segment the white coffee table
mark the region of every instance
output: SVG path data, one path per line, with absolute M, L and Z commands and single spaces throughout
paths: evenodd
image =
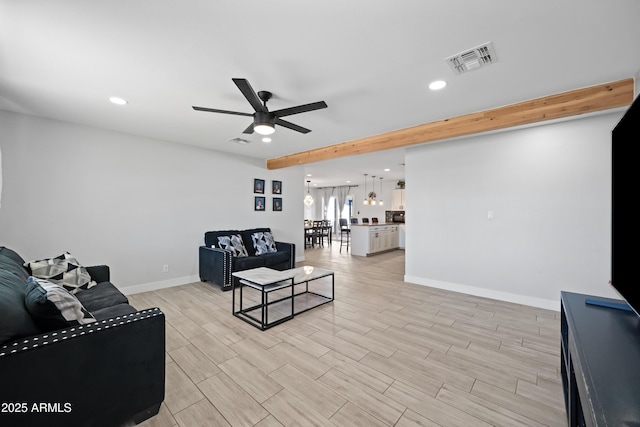
M 264 330 L 291 319 L 296 315 L 311 309 L 330 302 L 334 300 L 334 272 L 326 269 L 310 266 L 305 266 L 283 271 L 262 267 L 231 273 L 239 279 L 239 286 L 232 285 L 232 314 L 237 317 L 258 328 Z M 248 301 L 250 305 L 246 307 L 243 291 L 245 287 L 256 290 L 260 293 L 253 293 L 253 300 Z M 236 310 L 236 287 L 239 291 L 238 308 Z M 329 278 L 322 282 L 323 278 Z M 330 287 L 327 283 L 330 279 Z

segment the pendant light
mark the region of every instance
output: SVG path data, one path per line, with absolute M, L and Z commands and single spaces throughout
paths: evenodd
M 365 205 L 369 205 L 369 200 L 367 197 L 367 191 L 366 187 L 367 183 L 367 178 L 368 174 L 365 173 L 364 176 L 365 177 L 364 181 L 365 187 L 365 192 L 364 190 L 365 197 L 363 203 Z
M 382 195 L 382 181 L 383 177 L 380 177 L 380 189 Z M 379 200 L 379 205 L 382 206 L 384 205 L 384 203 L 382 199 Z
M 304 204 L 308 207 L 309 207 L 313 204 L 314 200 L 309 191 L 309 186 L 310 180 L 307 180 L 308 191 L 307 194 L 304 199 Z
M 372 190 L 369 194 L 369 205 L 371 205 L 375 206 L 376 204 L 376 198 L 377 196 L 375 192 L 375 176 L 372 176 Z

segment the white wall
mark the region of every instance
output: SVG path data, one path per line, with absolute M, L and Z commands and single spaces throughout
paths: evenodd
M 0 111 L 0 148 L 2 152 L 4 185 L 0 213 L 0 244 L 14 249 L 27 259 L 54 256 L 69 250 L 83 265 L 108 264 L 111 268 L 112 282 L 127 293 L 198 280 L 198 246 L 202 244 L 204 231 L 231 228 L 271 227 L 277 240 L 296 243 L 298 261 L 305 258 L 302 226 L 303 208 L 302 168 L 298 167 L 269 171 L 260 160 L 99 129 Z M 253 178 L 266 179 L 267 211 L 254 211 Z M 270 183 L 273 179 L 283 181 L 283 212 L 272 212 Z M 169 264 L 169 273 L 162 272 L 164 264 Z
M 407 198 L 410 208 L 406 226 L 406 281 L 557 310 L 561 290 L 613 297 L 619 297 L 609 285 L 611 261 L 611 131 L 623 112 L 607 114 L 541 126 L 426 145 L 408 149 L 406 157 Z M 494 219 L 488 220 L 488 211 L 493 211 Z

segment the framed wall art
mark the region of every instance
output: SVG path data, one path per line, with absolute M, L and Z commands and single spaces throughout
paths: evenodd
M 259 194 L 264 194 L 265 192 L 265 180 L 261 179 L 254 179 L 254 191 L 252 192 Z
M 282 194 L 282 182 L 280 181 L 273 180 L 272 183 L 272 194 Z
M 259 211 L 264 211 L 265 209 L 265 204 L 266 202 L 265 197 L 256 196 L 255 198 L 254 205 L 254 210 Z
M 272 210 L 275 211 L 282 211 L 282 198 L 277 197 L 279 198 L 274 197 L 273 200 Z

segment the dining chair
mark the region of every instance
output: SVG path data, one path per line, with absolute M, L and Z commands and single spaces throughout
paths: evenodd
M 312 237 L 313 241 L 318 243 L 318 245 L 323 246 L 324 246 L 324 232 L 323 234 L 324 225 L 322 220 L 315 220 L 313 221 L 312 232 Z
M 323 220 L 322 223 L 322 232 L 323 238 L 327 238 L 327 243 L 330 244 L 332 243 L 332 228 L 331 221 L 329 220 Z
M 308 247 L 313 247 L 314 245 L 314 230 L 312 226 L 309 222 L 305 221 L 304 227 L 305 245 L 305 249 Z

